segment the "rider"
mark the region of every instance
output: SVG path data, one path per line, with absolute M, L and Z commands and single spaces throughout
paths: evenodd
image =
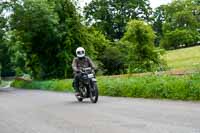
M 76 94 L 75 92 L 76 95 L 80 95 L 79 90 L 79 80 L 81 76 L 80 70 L 81 68 L 85 68 L 90 67 L 95 70 L 96 68 L 94 64 L 91 59 L 87 56 L 85 56 L 85 49 L 83 47 L 79 47 L 76 50 L 76 54 L 78 56 L 73 59 L 72 67 L 74 72 L 74 82 L 73 86 L 75 90 Z

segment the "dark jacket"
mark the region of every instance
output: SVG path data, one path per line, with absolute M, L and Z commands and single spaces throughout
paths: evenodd
M 96 67 L 90 58 L 86 56 L 87 57 L 79 58 L 75 57 L 73 60 L 72 67 L 74 72 L 77 72 L 81 69 L 79 68 L 84 68 L 91 67 L 92 69 L 96 69 Z

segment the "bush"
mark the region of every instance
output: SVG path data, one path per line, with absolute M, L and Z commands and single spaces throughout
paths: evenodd
M 155 49 L 154 45 L 155 35 L 153 30 L 150 25 L 142 21 L 137 20 L 133 20 L 129 22 L 127 26 L 127 30 L 124 35 L 122 39 L 121 38 L 121 43 L 127 44 L 126 45 L 126 49 L 128 52 L 127 60 L 128 72 L 131 73 L 136 72 L 140 72 L 155 71 L 161 65 L 163 61 L 161 61 L 159 52 Z
M 100 58 L 101 63 L 102 61 L 103 66 L 102 66 L 105 71 L 105 74 L 111 75 L 112 74 L 120 74 L 124 72 L 125 57 L 123 55 L 119 49 L 115 47 L 108 47 L 108 49 L 107 47 Z
M 99 84 L 101 94 L 111 96 L 135 97 L 152 98 L 164 98 L 168 99 L 195 100 L 200 100 L 200 75 L 193 75 L 180 77 L 174 76 L 157 76 L 153 75 L 149 77 L 145 76 L 146 77 L 127 77 L 123 78 L 105 79 L 101 80 Z
M 16 80 L 10 85 L 17 88 L 35 89 L 47 90 L 56 91 L 70 91 L 74 90 L 72 88 L 72 80 L 56 80 L 40 81 L 35 81 L 29 82 L 22 80 Z
M 192 46 L 196 44 L 196 42 L 200 39 L 198 38 L 199 34 L 197 31 L 188 30 L 184 29 L 176 29 L 176 30 L 168 32 L 164 34 L 164 38 L 161 41 L 161 47 L 162 47 L 166 49 L 176 49 L 178 48 Z

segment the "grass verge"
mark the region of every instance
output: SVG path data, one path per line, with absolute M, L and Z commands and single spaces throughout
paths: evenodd
M 98 80 L 98 85 L 100 93 L 100 95 L 108 96 L 125 97 L 149 98 L 169 99 L 180 100 L 200 100 L 200 73 L 196 74 L 193 74 L 181 76 L 161 75 L 152 75 L 137 77 L 130 76 L 124 77 L 99 77 Z M 44 90 L 61 91 L 68 91 L 72 92 L 73 91 L 72 86 L 72 80 L 60 80 L 38 81 L 34 81 L 30 82 L 18 80 L 17 80 L 12 83 L 12 86 L 17 88 L 38 89 Z
M 196 46 L 194 47 L 186 48 L 175 50 L 167 51 L 165 55 L 164 54 L 164 59 L 166 60 L 169 67 L 169 68 L 174 69 L 191 70 L 196 69 L 200 69 L 200 46 Z

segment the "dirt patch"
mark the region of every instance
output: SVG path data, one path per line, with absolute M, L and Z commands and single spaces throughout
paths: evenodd
M 155 75 L 172 75 L 181 76 L 191 74 L 197 73 L 197 71 L 193 70 L 188 70 L 177 69 L 173 70 L 158 72 L 152 72 L 142 73 L 128 74 L 120 75 L 106 76 L 109 77 L 113 77 L 111 78 L 115 77 L 113 78 L 117 77 L 115 78 L 128 77 L 135 77 L 133 76 L 138 77 L 142 76 Z

